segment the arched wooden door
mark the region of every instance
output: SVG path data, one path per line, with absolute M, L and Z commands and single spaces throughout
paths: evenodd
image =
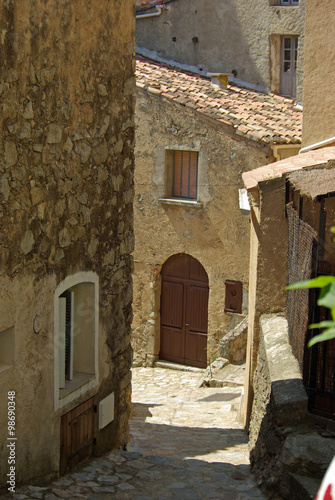
M 161 313 L 160 359 L 198 367 L 207 367 L 207 336 L 208 314 L 208 298 L 209 290 L 207 273 L 201 264 L 191 256 L 184 254 L 177 254 L 169 259 L 162 268 Z

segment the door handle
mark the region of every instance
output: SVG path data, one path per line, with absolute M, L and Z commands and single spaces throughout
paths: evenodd
M 186 323 L 185 326 L 189 326 L 189 323 Z

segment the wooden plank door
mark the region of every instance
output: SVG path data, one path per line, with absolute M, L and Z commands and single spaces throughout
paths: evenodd
M 64 473 L 92 453 L 94 445 L 95 410 L 94 397 L 93 397 L 83 403 L 61 417 L 60 448 L 60 474 Z
M 185 335 L 185 350 L 184 359 L 185 363 L 192 366 L 205 367 L 207 366 L 207 335 L 208 313 L 208 298 L 209 292 L 208 287 L 205 287 L 197 285 L 188 284 L 186 290 L 186 312 Z
M 203 267 L 197 260 L 186 254 L 179 254 L 169 259 L 163 267 L 162 274 L 161 317 L 161 330 L 160 359 L 201 367 L 207 367 L 207 334 L 208 312 L 208 277 Z
M 162 284 L 161 318 L 161 334 L 160 355 L 161 359 L 182 363 L 184 358 L 185 325 L 184 318 L 184 283 L 165 280 Z

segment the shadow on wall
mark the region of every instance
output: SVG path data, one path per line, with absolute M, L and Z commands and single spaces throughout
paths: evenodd
M 255 59 L 250 52 L 250 46 L 245 37 L 235 5 L 235 0 L 212 0 L 208 3 L 201 0 L 183 1 L 174 2 L 165 6 L 160 16 L 136 21 L 136 38 L 138 47 L 156 51 L 158 56 L 185 64 L 194 65 L 205 71 L 233 73 L 239 79 L 258 85 L 266 87 L 265 83 L 256 67 Z

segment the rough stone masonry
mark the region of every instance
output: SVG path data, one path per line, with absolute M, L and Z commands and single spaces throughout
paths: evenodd
M 105 430 L 97 434 L 97 451 L 124 443 L 128 438 L 128 421 L 130 397 L 130 334 L 132 289 L 131 284 L 133 237 L 132 221 L 134 122 L 134 0 L 1 0 L 0 5 L 0 117 L 1 123 L 0 146 L 0 344 L 4 338 L 14 345 L 9 365 L 0 357 L 0 423 L 0 448 L 6 440 L 6 425 L 5 402 L 8 389 L 16 391 L 17 425 L 17 457 L 18 481 L 22 482 L 34 477 L 58 473 L 59 457 L 59 422 L 61 415 L 89 397 L 95 396 L 97 402 L 110 392 L 115 391 L 115 419 Z M 99 384 L 93 392 L 83 393 L 76 400 L 56 412 L 53 399 L 54 375 L 54 290 L 67 276 L 86 271 L 95 272 L 99 279 Z M 33 332 L 33 322 L 37 316 L 40 322 L 39 333 Z M 2 470 L 1 485 L 6 471 Z

